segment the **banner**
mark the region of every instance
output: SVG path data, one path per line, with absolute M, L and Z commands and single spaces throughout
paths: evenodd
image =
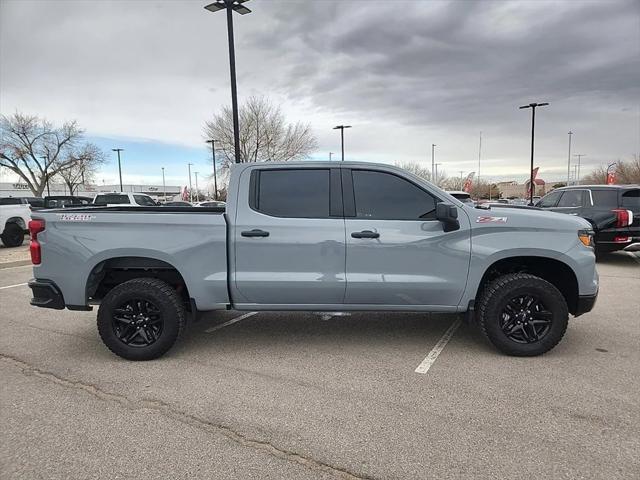
M 527 187 L 526 188 L 526 194 L 528 199 L 531 195 L 532 190 L 533 190 L 533 194 L 535 197 L 535 187 L 532 186 L 530 181 L 529 179 L 526 183 Z M 539 167 L 535 167 L 533 171 L 533 183 L 535 186 L 536 182 L 535 181 L 538 173 Z
M 463 185 L 462 190 L 465 192 L 470 193 L 472 189 L 473 183 L 473 178 L 475 174 L 475 172 L 470 172 L 466 178 Z
M 615 184 L 616 179 L 615 178 L 615 167 L 613 168 L 607 172 L 606 184 L 608 185 L 612 185 Z
M 189 190 L 187 186 L 183 186 L 185 187 L 181 189 L 181 199 L 184 201 L 189 201 Z

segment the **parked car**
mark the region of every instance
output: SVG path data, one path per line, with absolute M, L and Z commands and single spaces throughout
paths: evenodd
M 541 354 L 556 346 L 566 331 L 569 313 L 577 316 L 592 310 L 599 289 L 590 226 L 586 220 L 532 209 L 503 208 L 479 209 L 466 205 L 426 181 L 397 167 L 353 162 L 302 162 L 270 163 L 242 163 L 232 166 L 227 208 L 176 207 L 177 215 L 168 207 L 71 208 L 64 214 L 47 211 L 34 212 L 30 225 L 34 278 L 29 283 L 33 293 L 32 306 L 86 311 L 99 304 L 97 327 L 104 344 L 116 354 L 131 360 L 153 360 L 169 350 L 183 330 L 188 313 L 216 310 L 395 311 L 462 313 L 477 321 L 486 337 L 500 350 L 510 355 L 529 356 Z
M 27 231 L 27 227 L 30 217 L 31 211 L 28 203 L 8 204 L 0 203 L 0 239 L 6 247 L 16 247 L 23 244 L 25 234 Z
M 93 199 L 89 197 L 79 196 L 46 196 L 44 199 L 44 208 L 67 208 L 72 206 L 76 206 L 89 205 L 93 203 Z
M 472 204 L 474 203 L 471 197 L 471 194 L 467 192 L 463 191 L 447 191 L 448 194 L 459 200 L 464 203 Z
M 556 189 L 541 199 L 536 205 L 537 207 L 584 218 L 590 223 L 595 233 L 595 247 L 598 254 L 622 250 L 627 250 L 631 251 L 640 249 L 640 185 L 575 185 Z
M 96 205 L 104 206 L 113 205 L 150 206 L 156 206 L 157 204 L 151 197 L 145 194 L 139 193 L 112 192 L 110 193 L 99 193 L 94 199 L 92 203 Z
M 196 206 L 205 207 L 224 207 L 226 206 L 226 202 L 222 201 L 204 201 L 196 204 Z
M 190 207 L 195 206 L 189 202 L 185 201 L 169 201 L 167 202 L 161 203 L 160 206 L 167 207 Z
M 0 199 L 0 205 L 29 205 L 32 210 L 35 209 L 44 207 L 44 202 L 42 198 L 38 197 L 5 197 Z

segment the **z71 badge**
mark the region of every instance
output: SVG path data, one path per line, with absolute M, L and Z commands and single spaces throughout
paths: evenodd
M 476 223 L 507 223 L 507 221 L 508 217 L 504 217 L 484 216 L 480 216 L 476 218 Z
M 94 219 L 96 215 L 84 214 L 57 214 L 60 221 L 66 221 L 77 222 L 90 221 Z

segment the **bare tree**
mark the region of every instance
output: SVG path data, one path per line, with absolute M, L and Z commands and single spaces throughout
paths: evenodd
M 431 181 L 431 173 L 429 169 L 416 162 L 396 162 L 395 165 L 396 166 L 423 179 L 427 181 Z
M 78 186 L 88 183 L 92 183 L 98 168 L 105 163 L 105 157 L 103 152 L 95 145 L 91 143 L 86 143 L 78 148 L 68 152 L 63 159 L 64 166 L 59 170 L 58 174 L 62 179 L 69 189 L 71 195 L 73 195 Z
M 628 160 L 618 160 L 611 168 L 615 173 L 615 183 L 620 184 L 635 184 L 640 183 L 640 156 L 634 155 L 632 159 Z M 607 180 L 607 166 L 601 164 L 580 180 L 582 184 L 606 184 Z
M 600 165 L 593 170 L 588 174 L 583 177 L 580 181 L 581 184 L 590 185 L 607 184 L 607 167 Z
M 4 167 L 16 174 L 28 185 L 34 195 L 41 196 L 48 180 L 73 162 L 73 158 L 65 158 L 76 145 L 83 133 L 75 121 L 67 122 L 60 127 L 55 127 L 49 122 L 36 116 L 26 115 L 17 112 L 10 116 L 0 116 L 0 166 Z
M 309 125 L 300 122 L 293 124 L 287 123 L 279 107 L 273 105 L 266 97 L 250 97 L 239 111 L 240 130 L 239 134 L 241 162 L 280 161 L 288 161 L 306 158 L 316 149 L 317 143 Z M 224 107 L 221 112 L 215 115 L 213 119 L 205 124 L 205 134 L 208 139 L 212 138 L 216 140 L 216 146 L 221 150 L 224 167 L 235 162 L 234 153 L 234 142 L 232 112 L 229 107 Z

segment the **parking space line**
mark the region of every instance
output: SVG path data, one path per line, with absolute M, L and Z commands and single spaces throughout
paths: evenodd
M 444 348 L 450 340 L 455 332 L 461 324 L 461 320 L 457 319 L 448 329 L 429 353 L 427 356 L 415 370 L 415 373 L 426 374 Z
M 9 289 L 11 288 L 23 286 L 29 284 L 25 282 L 25 283 L 16 284 L 7 286 L 4 286 L 0 287 L 0 290 Z
M 251 312 L 241 315 L 221 324 L 211 328 L 205 330 L 205 333 L 211 333 L 217 330 L 221 329 L 225 327 L 233 324 L 254 315 L 258 313 L 258 312 L 253 311 L 255 312 Z
M 640 257 L 631 252 L 625 252 L 634 259 L 633 260 L 640 264 Z

